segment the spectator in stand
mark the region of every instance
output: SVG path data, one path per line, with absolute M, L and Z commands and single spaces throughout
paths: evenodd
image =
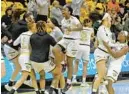
M 125 3 L 125 13 L 124 14 L 128 13 L 126 12 L 129 11 L 129 0 L 126 0 Z
M 117 0 L 110 0 L 112 1 L 108 2 L 107 8 L 109 9 L 113 9 L 118 13 L 120 10 L 119 3 L 115 1 Z
M 28 5 L 28 11 L 32 13 L 35 19 L 36 19 L 37 15 L 36 6 L 35 0 L 29 0 L 27 7 Z
M 116 23 L 115 22 L 115 19 L 117 16 L 118 15 L 116 11 L 114 10 L 116 9 L 111 9 L 111 15 L 110 13 L 112 20 L 112 24 Z
M 122 19 L 123 25 L 124 25 L 126 20 L 127 20 L 128 17 L 129 19 L 129 9 Z
M 80 9 L 83 3 L 83 0 L 72 0 L 72 5 L 71 6 L 73 10 L 73 13 L 72 14 L 79 19 L 80 13 Z
M 12 8 L 8 7 L 10 8 L 7 8 L 6 12 L 5 10 L 5 15 L 2 16 L 1 21 L 2 26 L 6 27 L 5 28 L 9 26 L 11 24 L 12 12 Z
M 36 21 L 42 20 L 47 22 L 48 14 L 49 14 L 49 10 L 50 0 L 35 0 L 37 8 L 37 17 Z
M 68 7 L 67 6 L 71 7 L 72 1 L 73 0 L 65 0 L 66 4 L 65 3 L 64 7 Z
M 62 6 L 58 3 L 60 2 L 56 0 L 53 2 L 53 6 L 50 12 L 51 12 L 51 17 L 56 19 L 58 22 L 60 26 L 61 24 L 61 22 L 63 18 L 62 12 L 61 8 L 62 10 Z
M 85 7 L 81 7 L 80 12 L 80 18 L 79 19 L 82 24 L 84 21 L 84 19 L 88 18 L 89 14 L 89 13 L 86 9 L 85 11 Z
M 116 41 L 117 36 L 118 37 L 119 32 L 123 30 L 123 25 L 121 24 L 121 20 L 120 16 L 117 15 L 114 20 L 114 23 L 112 23 L 111 28 L 110 28 L 112 33 L 116 36 L 112 36 L 115 38 L 112 38 Z
M 118 14 L 122 19 L 124 16 L 125 10 L 124 12 L 125 6 L 122 4 L 120 4 L 120 12 Z
M 84 8 L 90 12 L 93 12 L 95 8 L 95 2 L 92 0 L 84 0 L 83 7 L 86 7 Z
M 96 7 L 94 11 L 98 12 L 100 15 L 104 15 L 102 14 L 105 13 L 106 7 L 103 3 L 98 3 L 97 2 Z
M 129 11 L 128 13 L 128 18 L 125 20 L 124 29 L 125 30 L 128 32 L 129 32 Z

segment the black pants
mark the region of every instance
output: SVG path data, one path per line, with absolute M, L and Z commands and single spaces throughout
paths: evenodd
M 40 20 L 47 22 L 47 16 L 45 15 L 39 15 L 38 13 L 36 20 L 36 22 Z

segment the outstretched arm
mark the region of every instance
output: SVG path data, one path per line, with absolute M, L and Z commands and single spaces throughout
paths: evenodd
M 129 47 L 128 46 L 124 47 L 119 51 L 113 51 L 109 45 L 105 42 L 103 41 L 104 46 L 106 47 L 108 51 L 114 58 L 118 58 L 124 55 L 129 51 Z
M 16 46 L 20 44 L 21 36 L 19 36 L 13 43 L 14 46 Z

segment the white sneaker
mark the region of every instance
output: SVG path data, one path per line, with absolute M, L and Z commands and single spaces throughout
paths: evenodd
M 18 92 L 13 89 L 11 91 L 10 90 L 8 94 L 18 94 Z
M 76 79 L 72 79 L 72 83 L 77 83 L 77 80 Z
M 4 86 L 7 91 L 11 91 L 12 87 L 13 86 L 10 86 L 7 84 Z
M 46 90 L 44 93 L 45 94 L 49 94 Z
M 108 94 L 107 90 L 105 85 L 101 85 L 99 88 L 99 94 Z
M 24 84 L 28 86 L 33 87 L 32 85 L 32 81 L 31 80 L 28 80 L 24 81 Z
M 85 87 L 89 87 L 89 84 L 85 83 L 87 82 L 82 82 L 80 86 Z

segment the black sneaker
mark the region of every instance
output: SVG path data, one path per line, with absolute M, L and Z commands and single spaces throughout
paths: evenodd
M 10 86 L 10 87 L 15 85 L 15 82 L 13 81 L 9 81 L 8 85 Z
M 36 91 L 35 90 L 36 94 L 40 94 L 40 91 Z
M 62 89 L 63 94 L 64 93 L 68 91 L 72 86 L 72 85 L 67 83 L 64 88 L 65 89 Z
M 55 94 L 59 94 L 59 93 L 58 89 L 53 88 L 55 93 Z
M 61 90 L 61 94 L 65 94 L 67 93 L 64 93 L 62 89 Z
M 41 91 L 41 93 L 39 94 L 45 94 L 45 91 Z
M 54 88 L 50 87 L 48 92 L 49 94 L 53 94 L 54 90 Z

